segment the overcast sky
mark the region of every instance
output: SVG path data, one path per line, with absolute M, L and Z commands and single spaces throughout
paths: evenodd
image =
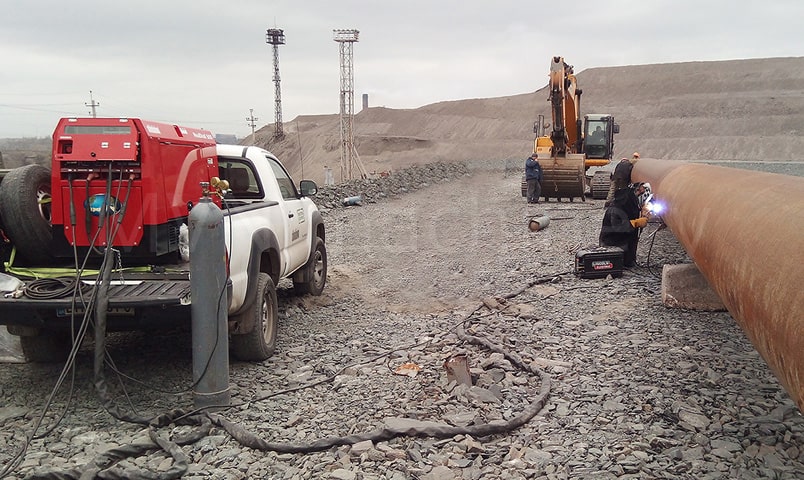
M 298 115 L 338 113 L 340 82 L 339 50 L 332 29 L 357 29 L 360 33 L 354 48 L 355 113 L 361 109 L 363 94 L 369 94 L 369 105 L 411 109 L 444 100 L 497 97 L 533 92 L 545 85 L 551 56 L 560 55 L 579 72 L 594 67 L 755 58 L 804 56 L 804 3 L 800 0 L 676 0 L 672 1 L 628 0 L 553 2 L 538 0 L 411 0 L 401 1 L 313 0 L 140 0 L 135 2 L 110 0 L 1 0 L 3 16 L 0 22 L 0 137 L 50 136 L 60 116 L 88 116 L 91 89 L 99 116 L 138 117 L 245 136 L 251 132 L 247 119 L 252 108 L 259 127 L 274 121 L 273 53 L 265 38 L 266 28 L 283 28 L 287 43 L 279 48 L 283 121 L 290 122 Z

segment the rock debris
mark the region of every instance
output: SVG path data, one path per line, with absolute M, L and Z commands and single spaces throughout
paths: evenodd
M 280 328 L 276 355 L 262 363 L 231 362 L 232 407 L 218 413 L 270 442 L 306 443 L 329 437 L 365 433 L 390 422 L 402 427 L 434 423 L 461 426 L 507 421 L 520 413 L 540 390 L 540 378 L 518 368 L 500 353 L 460 341 L 455 329 L 476 308 L 466 332 L 489 340 L 550 375 L 552 384 L 547 404 L 530 423 L 508 433 L 486 437 L 400 437 L 376 443 L 369 440 L 308 454 L 266 452 L 243 447 L 220 429 L 184 448 L 190 466 L 183 478 L 228 480 L 249 478 L 370 480 L 533 479 L 727 479 L 804 478 L 804 419 L 728 313 L 683 311 L 664 307 L 659 297 L 661 264 L 690 261 L 670 232 L 651 224 L 642 232 L 637 267 L 617 279 L 584 280 L 573 276 L 574 251 L 596 242 L 603 213 L 601 200 L 527 205 L 520 195 L 520 171 L 499 168 L 491 162 L 421 166 L 386 177 L 324 188 L 317 201 L 325 215 L 329 261 L 329 283 L 322 297 L 294 297 L 288 285 L 280 284 Z M 8 478 L 19 479 L 80 468 L 101 452 L 146 438 L 140 426 L 118 422 L 103 410 L 92 386 L 91 345 L 85 345 L 78 358 L 72 399 L 64 389 L 48 408 L 43 425 L 46 430 L 67 409 L 61 422 L 47 435 L 33 440 L 21 463 Z M 108 347 L 118 369 L 146 385 L 126 381 L 126 391 L 116 388 L 117 402 L 150 415 L 192 405 L 190 386 L 192 345 L 187 331 L 114 334 Z M 0 367 L 0 466 L 8 463 L 41 413 L 61 367 L 54 365 L 8 364 Z M 159 450 L 151 454 L 119 462 L 117 471 L 168 472 L 173 461 Z M 443 362 L 456 355 L 466 355 L 472 386 L 448 380 Z M 562 219 L 535 233 L 527 228 L 528 219 L 543 215 Z M 408 362 L 419 367 L 416 375 L 398 375 L 393 371 Z M 343 207 L 341 198 L 361 194 L 363 205 Z M 332 378 L 314 387 L 277 395 L 284 390 Z M 179 436 L 188 427 L 176 426 L 161 433 Z

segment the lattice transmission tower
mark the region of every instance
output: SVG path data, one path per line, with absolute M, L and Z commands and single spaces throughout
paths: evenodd
M 275 87 L 275 96 L 274 100 L 275 106 L 275 131 L 274 138 L 279 139 L 284 138 L 281 104 L 281 93 L 279 67 L 279 45 L 285 45 L 285 36 L 282 29 L 268 29 L 266 35 L 266 43 L 273 45 L 273 63 L 274 73 L 273 80 Z
M 355 29 L 335 29 L 334 34 L 334 40 L 339 43 L 340 59 L 340 123 L 341 145 L 341 181 L 353 178 L 353 168 L 357 166 L 361 178 L 366 178 L 367 174 L 359 158 L 354 142 L 354 89 L 353 66 L 353 44 L 358 41 L 359 31 Z

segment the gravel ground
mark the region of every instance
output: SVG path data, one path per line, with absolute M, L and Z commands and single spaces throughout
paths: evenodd
M 231 362 L 232 407 L 218 413 L 270 443 L 304 445 L 327 437 L 355 435 L 350 442 L 311 453 L 288 453 L 244 447 L 217 425 L 202 439 L 182 447 L 190 465 L 183 478 L 372 479 L 497 479 L 544 478 L 791 479 L 804 477 L 804 419 L 728 313 L 673 310 L 660 305 L 660 265 L 689 261 L 670 231 L 646 227 L 639 248 L 639 266 L 617 279 L 583 280 L 571 274 L 576 250 L 596 242 L 603 213 L 602 201 L 526 204 L 520 193 L 520 173 L 475 164 L 468 167 L 435 165 L 382 181 L 357 182 L 322 192 L 319 202 L 325 215 L 330 269 L 327 288 L 321 297 L 293 297 L 288 285 L 280 284 L 280 329 L 277 353 L 265 363 Z M 142 426 L 119 422 L 104 410 L 92 386 L 91 345 L 85 345 L 77 360 L 74 388 L 63 420 L 48 435 L 32 441 L 22 462 L 7 478 L 40 478 L 73 472 L 107 449 L 145 441 Z M 151 416 L 173 409 L 190 407 L 191 346 L 188 332 L 169 332 L 155 337 L 137 333 L 113 336 L 109 349 L 118 369 L 144 383 L 126 382 L 127 396 L 117 384 L 111 388 L 119 406 Z M 8 463 L 43 410 L 61 368 L 53 365 L 10 364 L 0 365 L 0 466 Z M 121 462 L 106 478 L 137 478 L 144 470 L 168 476 L 173 461 L 159 450 Z M 444 434 L 443 424 L 481 431 L 483 425 L 502 426 L 535 406 L 535 416 L 519 428 L 491 435 Z M 462 385 L 448 378 L 443 363 L 457 354 L 466 356 L 474 385 Z M 384 426 L 435 433 L 372 441 L 367 434 Z M 65 386 L 45 414 L 44 429 L 53 424 L 69 402 Z M 529 217 L 550 215 L 550 227 L 537 232 L 527 230 Z M 498 352 L 466 341 L 465 332 L 501 347 Z M 362 195 L 363 206 L 340 207 L 339 197 Z M 161 428 L 160 435 L 175 438 L 190 427 Z M 545 407 L 534 401 L 549 386 Z M 407 363 L 409 375 L 394 373 Z

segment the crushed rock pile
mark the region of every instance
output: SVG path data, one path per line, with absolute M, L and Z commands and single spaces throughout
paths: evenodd
M 359 203 L 375 203 L 380 200 L 425 188 L 432 184 L 446 182 L 468 174 L 469 170 L 466 164 L 460 162 L 452 163 L 437 162 L 423 165 L 415 165 L 380 177 L 350 180 L 337 184 L 320 186 L 319 190 L 314 199 L 319 209 L 325 210 L 345 207 L 344 199 L 352 197 L 360 197 Z

